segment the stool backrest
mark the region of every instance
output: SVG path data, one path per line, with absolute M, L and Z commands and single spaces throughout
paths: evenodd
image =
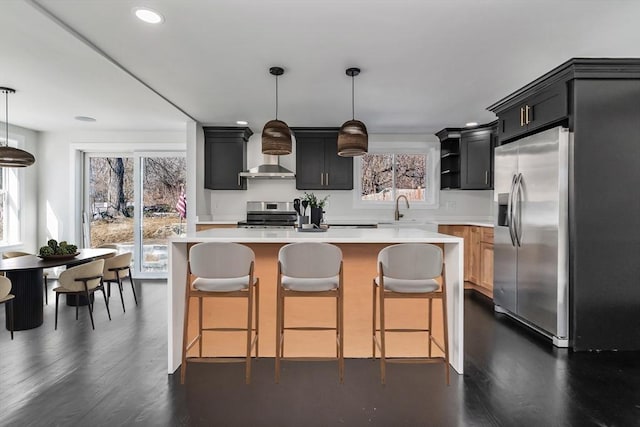
M 443 260 L 442 248 L 434 245 L 419 243 L 407 243 L 402 244 L 387 246 L 379 252 L 378 259 L 378 266 L 381 262 L 385 277 L 400 279 L 432 279 L 440 276 L 442 272 Z
M 28 255 L 32 255 L 26 252 L 17 251 L 13 251 L 3 252 L 2 257 L 3 259 L 7 259 L 24 256 Z
M 205 278 L 230 278 L 243 277 L 249 275 L 251 263 L 255 260 L 255 255 L 252 249 L 244 245 L 227 242 L 206 242 L 199 243 L 191 247 L 189 253 L 189 261 L 191 273 L 198 277 Z
M 312 242 L 301 242 L 299 243 L 292 243 L 284 246 L 280 249 L 278 258 L 281 264 L 282 274 L 286 276 L 301 278 L 323 278 L 334 277 L 339 274 L 342 260 L 342 252 L 339 247 L 328 243 Z
M 81 291 L 85 290 L 83 281 L 75 279 L 94 277 L 98 277 L 98 278 L 87 281 L 87 289 L 90 290 L 98 287 L 101 283 L 101 279 L 103 271 L 104 259 L 100 259 L 68 268 L 59 275 L 58 282 L 65 288 L 72 291 Z

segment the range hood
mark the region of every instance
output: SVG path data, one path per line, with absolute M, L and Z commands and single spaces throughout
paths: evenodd
M 239 176 L 244 178 L 265 179 L 288 179 L 295 178 L 295 173 L 283 167 L 279 163 L 279 156 L 273 155 L 264 155 L 264 163 L 247 171 L 240 172 Z

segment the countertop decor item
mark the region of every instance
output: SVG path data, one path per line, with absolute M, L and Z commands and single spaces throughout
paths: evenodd
M 276 100 L 275 120 L 271 120 L 265 124 L 262 134 L 262 153 L 270 155 L 284 155 L 291 154 L 292 150 L 292 146 L 291 131 L 286 123 L 278 119 L 278 76 L 284 74 L 284 69 L 281 67 L 271 67 L 269 70 L 270 74 L 275 75 L 276 87 L 275 101 Z
M 355 67 L 346 69 L 346 74 L 351 77 L 352 89 L 352 119 L 345 122 L 340 128 L 337 142 L 338 152 L 338 156 L 348 157 L 359 156 L 367 153 L 368 149 L 368 134 L 367 129 L 364 123 L 355 119 L 354 106 L 354 77 L 360 74 L 360 69 Z
M 24 167 L 29 166 L 35 163 L 35 158 L 32 154 L 20 149 L 9 146 L 9 140 L 8 101 L 8 95 L 15 93 L 15 90 L 7 87 L 0 87 L 0 92 L 5 93 L 5 136 L 4 143 L 0 147 L 0 167 Z

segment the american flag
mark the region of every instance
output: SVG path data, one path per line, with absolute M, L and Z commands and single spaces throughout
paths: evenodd
M 176 204 L 176 209 L 181 219 L 185 219 L 186 217 L 187 204 L 186 200 L 186 196 L 184 190 L 182 187 L 180 195 Z

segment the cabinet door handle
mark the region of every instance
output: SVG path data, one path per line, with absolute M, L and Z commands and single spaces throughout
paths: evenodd
M 238 187 L 242 186 L 241 185 L 241 178 L 239 174 L 238 175 Z
M 520 125 L 521 127 L 524 126 L 524 107 L 521 107 L 520 110 Z
M 530 110 L 530 106 L 527 105 L 525 108 L 525 123 L 528 124 L 531 122 L 529 115 Z
M 322 173 L 320 173 L 321 182 L 321 186 L 325 185 L 324 184 L 324 174 Z
M 489 184 L 489 171 L 487 171 L 489 170 L 485 171 L 485 184 Z
M 329 175 L 327 172 L 325 175 L 325 185 L 328 186 L 329 186 Z

